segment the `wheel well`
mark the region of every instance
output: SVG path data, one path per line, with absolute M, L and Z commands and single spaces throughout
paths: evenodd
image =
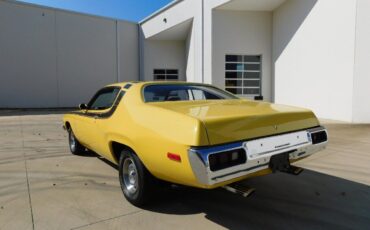
M 129 146 L 113 141 L 112 143 L 111 141 L 112 154 L 114 158 L 117 163 L 119 162 L 120 155 L 123 149 L 124 150 L 128 150 L 135 154 L 136 154 Z
M 70 123 L 68 122 L 67 123 L 66 121 L 65 126 L 68 131 L 71 127 Z

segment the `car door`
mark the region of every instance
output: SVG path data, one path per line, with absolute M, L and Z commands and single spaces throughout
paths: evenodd
M 107 112 L 108 114 L 120 90 L 120 87 L 105 87 L 97 92 L 88 104 L 87 109 L 82 116 L 80 121 L 80 125 L 79 129 L 83 137 L 81 141 L 86 147 L 98 153 L 99 153 L 100 140 L 99 136 L 103 135 L 102 133 L 104 130 L 99 129 L 97 125 L 97 121 L 102 119 Z

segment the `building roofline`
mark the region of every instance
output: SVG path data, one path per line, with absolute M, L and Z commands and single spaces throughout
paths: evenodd
M 173 0 L 173 1 L 163 7 L 146 17 L 140 21 L 139 20 L 139 25 L 143 24 L 156 16 L 170 8 L 171 8 L 181 2 L 185 0 Z
M 88 13 L 86 13 L 70 10 L 53 7 L 41 5 L 33 3 L 23 2 L 24 1 L 5 0 L 0 0 L 1 1 L 9 3 L 18 5 L 22 5 L 32 7 L 39 8 L 43 9 L 56 11 L 70 13 L 79 15 L 83 16 L 87 16 L 95 18 L 103 19 L 107 20 L 123 22 L 135 24 L 137 25 L 139 23 L 137 22 L 124 19 L 112 18 L 112 17 L 96 15 Z

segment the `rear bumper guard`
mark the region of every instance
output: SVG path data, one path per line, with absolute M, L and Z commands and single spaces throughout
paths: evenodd
M 247 141 L 240 142 L 213 147 L 197 148 L 191 148 L 188 152 L 190 163 L 193 171 L 197 179 L 201 184 L 208 185 L 212 185 L 230 180 L 269 168 L 270 157 L 275 155 L 289 152 L 289 160 L 297 160 L 313 154 L 325 148 L 328 142 L 327 130 L 322 126 L 311 129 L 300 131 Z M 214 171 L 211 170 L 209 156 L 213 154 L 221 153 L 240 149 L 244 149 L 247 159 L 245 163 Z M 323 134 L 325 138 L 324 141 L 317 140 L 318 137 L 322 138 Z

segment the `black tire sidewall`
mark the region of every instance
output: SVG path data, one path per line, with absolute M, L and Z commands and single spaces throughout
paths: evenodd
M 69 129 L 68 132 L 68 140 L 69 148 L 72 154 L 75 154 L 76 150 L 76 146 L 74 151 L 72 148 L 71 145 L 71 135 L 74 135 L 72 129 Z
M 127 200 L 132 204 L 136 206 L 140 206 L 144 204 L 148 199 L 149 194 L 150 196 L 150 191 L 149 191 L 151 187 L 150 184 L 149 176 L 150 176 L 145 167 L 137 156 L 137 155 L 132 152 L 127 150 L 123 150 L 120 155 L 119 164 L 119 178 L 122 191 Z M 137 170 L 138 178 L 138 184 L 136 192 L 134 194 L 130 194 L 127 190 L 123 179 L 123 164 L 126 158 L 131 158 L 135 165 Z
M 71 128 L 69 128 L 68 131 L 68 141 L 70 152 L 73 154 L 82 154 L 84 152 L 84 148 L 78 141 Z M 75 140 L 75 150 L 73 151 L 71 147 L 71 135 L 73 135 Z

